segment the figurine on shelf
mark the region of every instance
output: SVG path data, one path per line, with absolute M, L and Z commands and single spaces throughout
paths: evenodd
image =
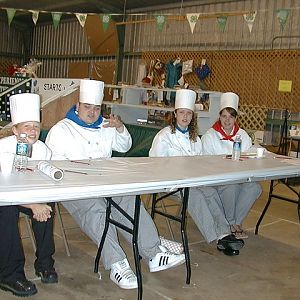
M 14 73 L 18 76 L 25 77 L 30 77 L 37 78 L 36 72 L 38 68 L 42 63 L 39 61 L 35 59 L 30 59 L 29 63 L 24 65 L 23 67 L 18 68 L 16 73 Z

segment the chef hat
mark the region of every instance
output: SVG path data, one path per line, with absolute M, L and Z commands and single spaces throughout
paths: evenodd
M 10 108 L 12 124 L 13 125 L 23 122 L 33 121 L 40 122 L 40 96 L 36 94 L 30 93 L 22 93 L 24 94 L 19 94 L 13 95 L 9 98 L 10 104 Z
M 183 108 L 192 110 L 193 111 L 195 110 L 196 92 L 192 90 L 186 89 L 181 89 L 176 91 L 175 105 L 175 109 Z
M 86 103 L 96 105 L 100 105 L 102 104 L 104 93 L 103 95 L 104 86 L 104 82 L 100 81 L 86 79 L 82 79 L 80 82 L 80 93 L 79 102 L 84 103 Z
M 221 95 L 220 102 L 220 111 L 227 107 L 230 107 L 236 110 L 236 112 L 238 112 L 239 96 L 236 94 L 232 92 L 226 92 Z

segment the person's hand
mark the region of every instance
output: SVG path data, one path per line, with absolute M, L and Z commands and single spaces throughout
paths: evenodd
M 31 205 L 26 206 L 31 209 L 33 214 L 33 218 L 38 221 L 41 222 L 46 222 L 51 216 L 52 209 L 49 205 L 45 204 L 29 204 Z
M 111 127 L 115 127 L 118 132 L 121 133 L 124 131 L 124 124 L 123 124 L 121 119 L 118 115 L 116 116 L 112 114 L 111 114 L 109 119 L 106 119 L 104 124 L 103 126 L 104 128 Z

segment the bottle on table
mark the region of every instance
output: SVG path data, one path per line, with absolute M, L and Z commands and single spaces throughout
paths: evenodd
M 28 162 L 29 148 L 29 143 L 27 139 L 27 134 L 25 133 L 20 133 L 17 139 L 16 153 L 14 162 L 14 166 L 17 171 L 25 171 L 27 168 Z
M 233 145 L 232 158 L 232 160 L 238 160 L 240 159 L 241 151 L 241 146 L 242 142 L 241 137 L 240 135 L 236 135 Z

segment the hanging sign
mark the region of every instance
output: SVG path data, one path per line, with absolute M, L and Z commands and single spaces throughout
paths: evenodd
M 280 26 L 280 30 L 283 31 L 285 27 L 287 19 L 289 15 L 290 11 L 289 9 L 280 9 L 276 11 L 277 16 Z
M 198 13 L 188 13 L 187 12 L 186 17 L 189 23 L 192 34 L 193 34 L 194 29 L 200 14 Z
M 166 17 L 163 15 L 159 15 L 155 16 L 155 17 L 157 28 L 161 33 L 166 22 Z
M 77 16 L 76 17 L 78 20 L 82 28 L 83 27 L 85 26 L 85 24 L 87 18 L 87 14 L 83 14 L 78 13 L 74 14 Z
M 248 26 L 249 31 L 251 34 L 253 26 L 257 12 L 255 12 L 257 11 L 246 14 L 243 15 L 244 19 L 246 22 Z
M 56 13 L 54 12 L 50 13 L 52 14 L 52 18 L 54 27 L 56 30 L 58 26 L 59 25 L 62 14 L 63 13 L 57 12 Z
M 225 30 L 225 29 L 227 22 L 227 16 L 219 16 L 221 17 L 217 17 L 217 20 L 218 26 L 221 32 L 224 32 Z
M 17 9 L 11 8 L 6 8 L 7 15 L 8 19 L 8 21 L 9 27 L 14 17 L 16 10 Z

